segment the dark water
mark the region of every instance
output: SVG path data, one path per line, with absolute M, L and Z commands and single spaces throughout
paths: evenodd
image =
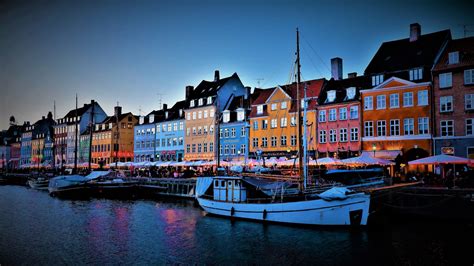
M 262 264 L 369 265 L 474 265 L 474 247 L 473 226 L 463 224 L 443 224 L 427 222 L 407 222 L 387 223 L 380 227 L 359 231 L 300 228 L 240 221 L 232 223 L 226 219 L 205 216 L 199 208 L 194 207 L 192 201 L 158 201 L 144 200 L 128 201 L 106 200 L 75 201 L 52 198 L 47 193 L 16 186 L 0 186 L 0 265 L 31 264 L 46 264 L 50 265 L 65 264 L 157 264 Z

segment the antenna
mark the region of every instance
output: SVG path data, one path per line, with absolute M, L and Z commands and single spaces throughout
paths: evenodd
M 258 88 L 260 88 L 260 82 L 264 80 L 264 78 L 256 78 L 255 81 L 256 79 Z
M 140 117 L 142 112 L 141 105 L 139 105 L 139 106 L 139 115 Z
M 157 93 L 157 94 L 159 98 L 158 99 L 159 108 L 161 111 L 162 107 L 162 96 L 166 94 L 161 93 Z
M 54 99 L 53 102 L 53 120 L 56 120 L 56 104 Z

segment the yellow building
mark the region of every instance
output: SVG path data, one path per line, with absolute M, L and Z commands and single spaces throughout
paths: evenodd
M 116 161 L 123 162 L 133 161 L 134 156 L 133 152 L 134 148 L 134 127 L 138 122 L 138 118 L 130 112 L 129 113 L 121 114 L 121 107 L 115 107 L 115 115 L 109 117 L 99 124 L 95 124 L 92 139 L 92 163 L 99 163 L 102 161 L 105 165 Z
M 252 109 L 250 115 L 250 137 L 249 141 L 250 145 L 250 157 L 256 157 L 260 155 L 266 157 L 278 157 L 295 155 L 298 149 L 297 107 L 297 88 L 296 84 L 292 84 L 259 91 L 259 94 L 252 103 Z M 306 137 L 308 141 L 308 146 L 309 154 L 314 153 L 317 144 L 315 133 L 317 98 L 325 80 L 319 79 L 305 82 L 300 84 L 300 91 L 301 104 L 303 104 L 304 92 L 305 83 L 307 89 L 306 93 L 307 119 L 306 123 L 307 127 Z

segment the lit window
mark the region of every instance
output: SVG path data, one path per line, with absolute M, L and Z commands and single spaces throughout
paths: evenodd
M 271 119 L 271 128 L 276 128 L 277 126 L 277 119 Z
M 258 105 L 257 108 L 257 114 L 263 114 L 263 105 Z
M 198 106 L 202 106 L 203 104 L 203 99 L 202 98 L 198 100 Z
M 195 105 L 194 100 L 191 100 L 190 103 L 190 107 L 194 107 Z
M 202 111 L 199 111 L 198 114 L 198 119 L 202 119 Z
M 287 119 L 288 118 L 284 117 L 282 119 L 281 117 L 280 126 L 281 127 L 287 127 Z

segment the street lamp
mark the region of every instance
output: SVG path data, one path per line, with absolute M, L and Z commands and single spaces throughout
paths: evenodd
M 374 158 L 375 156 L 376 148 L 376 144 L 375 143 L 372 145 L 372 149 L 374 153 Z

